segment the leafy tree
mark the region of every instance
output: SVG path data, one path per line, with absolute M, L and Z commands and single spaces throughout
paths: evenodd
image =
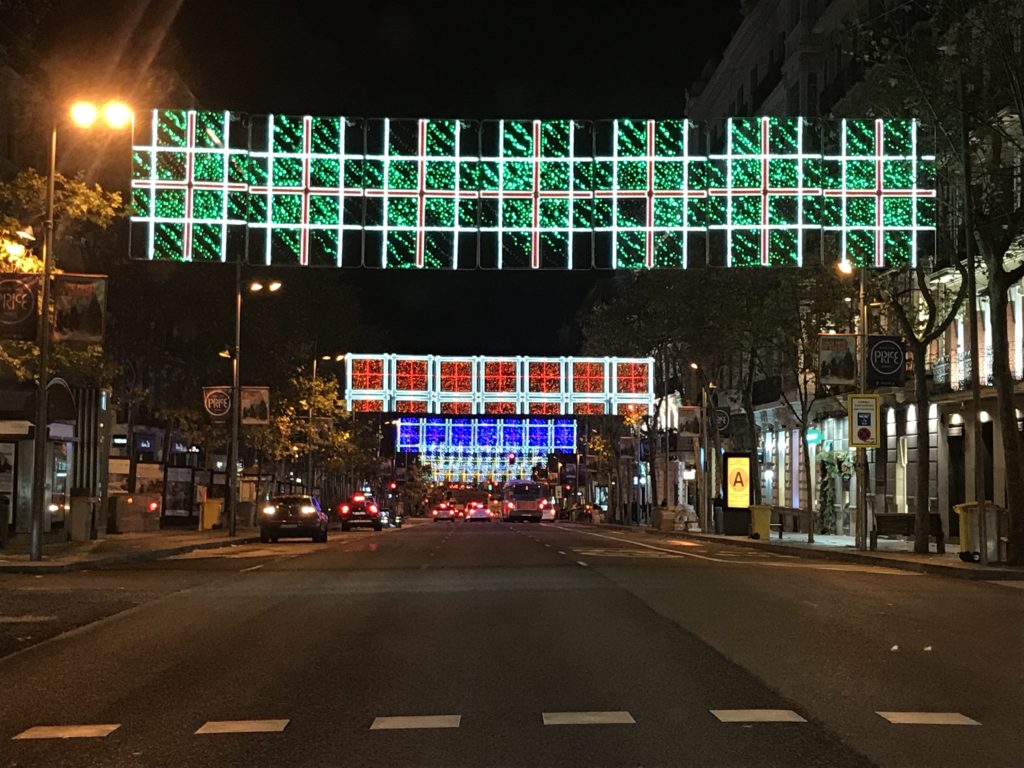
M 1024 278 L 1024 210 L 1017 185 L 1024 169 L 1024 53 L 1021 38 L 1024 21 L 1024 0 L 883 0 L 880 4 L 884 26 L 863 25 L 850 34 L 870 66 L 864 88 L 852 100 L 849 108 L 871 115 L 917 115 L 936 126 L 938 165 L 944 177 L 939 183 L 951 209 L 945 225 L 964 228 L 964 253 L 978 252 L 983 261 L 992 316 L 992 367 L 1006 476 L 1007 505 L 1011 513 L 1011 561 L 1024 564 L 1024 447 L 1017 429 L 1006 320 L 1009 289 Z M 972 375 L 980 375 L 976 350 L 972 354 Z

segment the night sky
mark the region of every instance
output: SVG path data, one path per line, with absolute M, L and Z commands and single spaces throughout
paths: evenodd
M 88 16 L 73 31 L 80 41 L 88 27 L 100 29 L 112 19 L 97 8 L 107 2 L 140 27 L 157 26 L 161 59 L 172 58 L 202 108 L 264 113 L 345 115 L 356 117 L 566 118 L 594 119 L 683 116 L 686 91 L 709 59 L 717 59 L 739 21 L 739 0 L 704 3 L 525 3 L 513 4 L 374 1 L 361 4 L 301 0 L 286 3 L 245 0 L 180 0 L 176 15 L 172 0 L 92 0 L 83 4 Z M 324 308 L 325 323 L 330 323 L 333 287 L 342 282 L 356 290 L 364 313 L 387 331 L 393 352 L 460 354 L 569 354 L 558 330 L 570 323 L 591 287 L 610 273 L 384 272 L 360 269 L 317 271 L 284 270 L 290 296 L 302 296 Z

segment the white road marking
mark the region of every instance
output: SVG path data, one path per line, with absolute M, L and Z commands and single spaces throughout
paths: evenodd
M 578 560 L 577 559 L 577 564 L 584 567 L 588 567 L 586 562 Z
M 720 722 L 807 722 L 804 718 L 792 710 L 770 709 L 739 709 L 735 710 L 709 710 Z
M 558 550 L 558 554 L 563 555 L 567 554 L 566 553 L 566 552 L 562 550 Z
M 0 615 L 0 624 L 10 624 L 33 623 L 47 622 L 56 620 L 56 616 L 32 615 Z
M 893 724 L 928 725 L 980 725 L 979 722 L 962 714 L 954 712 L 890 712 L 876 711 L 877 714 Z
M 28 729 L 16 735 L 12 739 L 23 740 L 54 739 L 87 738 L 103 738 L 119 728 L 121 724 L 92 724 L 90 725 L 36 726 Z
M 410 716 L 376 717 L 370 727 L 371 730 L 435 729 L 440 728 L 459 728 L 461 721 L 461 715 L 433 715 L 429 716 Z
M 249 572 L 257 570 L 263 567 L 266 564 L 259 564 L 257 565 L 242 569 L 240 572 Z
M 608 547 L 606 548 L 597 548 L 573 549 L 576 553 L 584 556 L 605 557 L 638 558 L 667 559 L 673 557 L 681 557 L 681 554 L 676 554 L 664 552 L 657 552 L 646 550 Z
M 544 545 L 545 547 L 550 548 L 551 546 L 550 544 L 546 543 Z
M 635 724 L 635 720 L 628 711 L 590 711 L 588 712 L 566 712 L 542 713 L 544 725 L 576 725 L 607 724 Z
M 289 723 L 288 718 L 278 720 L 250 720 L 208 721 L 195 732 L 196 735 L 237 733 L 276 733 L 283 732 Z

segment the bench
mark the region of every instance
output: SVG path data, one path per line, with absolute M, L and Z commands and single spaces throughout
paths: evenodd
M 812 514 L 802 509 L 774 506 L 772 510 L 772 521 L 769 526 L 773 530 L 778 530 L 778 538 L 783 539 L 783 531 L 800 532 L 806 530 L 805 526 L 805 522 Z
M 877 550 L 877 540 L 879 536 L 890 536 L 913 537 L 915 533 L 915 527 L 916 515 L 905 513 L 875 513 L 874 518 L 874 525 L 870 533 L 870 550 Z M 934 538 L 936 542 L 936 553 L 945 554 L 945 541 L 940 513 L 929 513 L 929 536 Z

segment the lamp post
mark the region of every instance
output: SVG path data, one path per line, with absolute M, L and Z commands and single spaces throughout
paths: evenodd
M 44 514 L 46 507 L 44 496 L 46 487 L 46 448 L 48 440 L 48 380 L 50 329 L 50 286 L 54 265 L 53 240 L 57 134 L 57 121 L 55 117 L 51 125 L 46 193 L 46 206 L 42 258 L 43 264 L 42 297 L 38 323 L 39 373 L 34 428 L 30 560 L 37 561 L 42 559 L 42 534 Z M 70 116 L 74 124 L 83 128 L 91 128 L 100 117 L 112 129 L 122 129 L 131 125 L 133 117 L 132 109 L 120 101 L 109 101 L 101 108 L 89 102 L 77 101 L 70 107 Z
M 318 358 L 315 354 L 312 361 L 312 387 L 308 411 L 309 427 L 307 449 L 307 478 L 306 478 L 308 493 L 313 494 L 314 490 L 313 443 L 314 416 L 315 410 L 314 406 L 316 393 L 317 377 L 317 367 L 318 359 L 327 362 L 339 362 L 344 360 L 343 354 L 335 355 L 322 355 Z
M 238 472 L 240 418 L 240 347 L 243 291 L 242 264 L 239 259 L 236 263 L 235 284 L 235 317 L 233 346 L 230 357 L 232 361 L 231 428 L 227 472 L 227 484 L 225 497 L 228 528 L 228 536 L 235 537 L 237 532 L 237 512 L 240 487 Z M 281 281 L 273 280 L 265 283 L 259 280 L 252 280 L 247 289 L 252 293 L 258 293 L 266 290 L 271 293 L 276 293 L 282 286 Z
M 868 306 L 866 299 L 866 286 L 867 268 L 862 266 L 858 271 L 858 319 L 856 336 L 857 354 L 856 366 L 858 374 L 858 392 L 863 395 L 867 388 L 867 340 Z M 856 501 L 856 528 L 855 545 L 858 550 L 864 551 L 868 549 L 867 522 L 867 495 L 868 473 L 866 448 L 858 447 L 856 455 L 857 496 Z M 838 265 L 839 272 L 849 275 L 853 270 L 853 265 L 844 258 Z
M 700 443 L 703 451 L 703 459 L 701 463 L 700 484 L 701 531 L 707 534 L 712 520 L 710 515 L 712 499 L 712 487 L 714 482 L 713 465 L 709 443 L 709 402 L 708 391 L 711 385 L 705 378 L 701 366 L 695 362 L 691 362 L 690 366 L 699 376 L 701 391 Z

